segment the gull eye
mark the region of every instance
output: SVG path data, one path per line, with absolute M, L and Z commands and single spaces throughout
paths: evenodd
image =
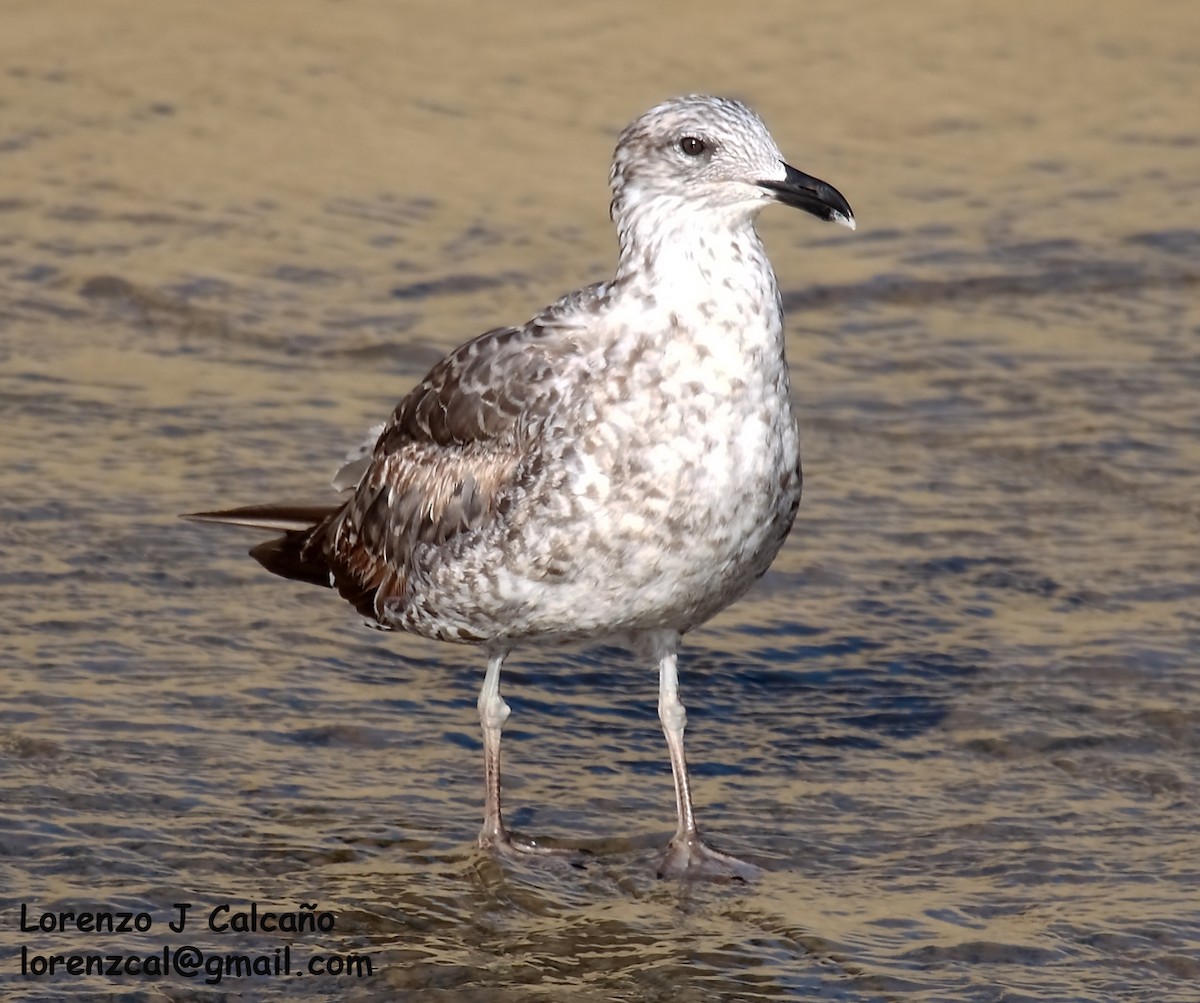
M 692 157 L 700 156 L 707 150 L 707 146 L 703 139 L 693 136 L 685 136 L 679 142 L 679 149 L 686 155 Z

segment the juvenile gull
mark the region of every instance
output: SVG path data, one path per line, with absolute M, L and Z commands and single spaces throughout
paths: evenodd
M 483 647 L 488 666 L 477 704 L 483 733 L 486 790 L 481 845 L 503 852 L 547 852 L 509 833 L 501 812 L 500 737 L 510 709 L 499 692 L 500 671 L 516 645 L 617 641 L 656 661 L 660 678 L 659 714 L 671 758 L 678 823 L 659 870 L 662 875 L 749 876 L 754 868 L 705 844 L 696 827 L 683 744 L 685 709 L 678 696 L 676 662 L 679 637 L 737 599 L 769 567 L 790 530 L 801 496 L 799 441 L 790 399 L 778 287 L 753 222 L 761 209 L 775 201 L 854 228 L 851 207 L 836 189 L 787 165 L 759 116 L 736 100 L 690 95 L 655 106 L 628 126 L 618 139 L 609 180 L 620 251 L 615 278 L 566 295 L 520 327 L 491 329 L 448 355 L 400 403 L 367 450 L 339 472 L 334 484 L 349 493 L 342 503 L 322 509 L 262 505 L 198 515 L 194 518 L 286 531 L 250 553 L 274 574 L 333 588 L 381 627 Z

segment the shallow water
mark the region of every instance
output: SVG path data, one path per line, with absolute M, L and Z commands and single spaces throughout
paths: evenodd
M 0 69 L 0 638 L 0 990 L 13 998 L 932 1001 L 1195 1000 L 1200 979 L 1200 709 L 1200 76 L 1200 9 L 1190 2 L 805 5 L 691 5 L 682 20 L 632 4 L 521 6 L 286 3 L 232 6 L 114 2 L 7 7 Z M 487 326 L 519 321 L 568 287 L 605 276 L 614 257 L 604 177 L 616 129 L 655 100 L 698 88 L 744 96 L 762 112 L 790 160 L 845 191 L 860 218 L 855 235 L 776 209 L 762 223 L 789 309 L 789 352 L 805 436 L 806 496 L 790 544 L 753 594 L 690 637 L 680 669 L 700 819 L 715 841 L 768 870 L 755 886 L 681 885 L 652 877 L 674 813 L 652 670 L 617 651 L 518 654 L 507 671 L 506 792 L 516 828 L 594 850 L 587 868 L 503 866 L 474 850 L 482 784 L 474 701 L 483 666 L 476 651 L 367 631 L 329 593 L 271 579 L 243 553 L 255 537 L 177 521 L 179 511 L 318 493 L 342 456 L 443 351 Z M 21 955 L 156 952 L 188 943 L 219 953 L 369 957 L 372 974 L 227 977 L 21 976 Z M 296 912 L 315 902 L 334 928 L 300 933 L 209 931 L 203 918 L 220 903 Z M 148 933 L 23 933 L 19 907 L 33 923 L 43 910 L 147 911 Z M 195 906 L 184 935 L 168 930 L 177 901 Z

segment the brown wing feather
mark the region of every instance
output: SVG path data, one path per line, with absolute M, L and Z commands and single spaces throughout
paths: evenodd
M 385 600 L 404 600 L 413 550 L 420 545 L 442 545 L 461 534 L 476 530 L 501 515 L 512 499 L 510 488 L 529 455 L 530 432 L 538 416 L 558 399 L 551 379 L 562 359 L 578 350 L 574 341 L 561 335 L 547 338 L 550 328 L 532 324 L 524 329 L 505 328 L 487 332 L 448 355 L 401 401 L 377 441 L 371 460 L 348 502 L 337 513 L 313 529 L 303 543 L 298 566 L 306 568 L 322 563 L 330 569 L 333 586 L 363 614 L 380 619 Z

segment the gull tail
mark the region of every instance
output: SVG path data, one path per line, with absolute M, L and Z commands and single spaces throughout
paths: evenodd
M 274 504 L 248 506 L 220 511 L 185 514 L 183 518 L 193 521 L 227 524 L 271 531 L 283 531 L 284 535 L 255 546 L 248 553 L 266 569 L 276 575 L 325 587 L 333 587 L 330 564 L 319 546 L 309 546 L 316 532 L 342 508 L 338 505 L 315 506 Z
M 186 514 L 181 517 L 193 521 L 219 523 L 242 526 L 250 528 L 288 532 L 310 530 L 338 510 L 340 506 L 326 505 L 309 505 L 270 504 L 248 506 L 219 511 Z

